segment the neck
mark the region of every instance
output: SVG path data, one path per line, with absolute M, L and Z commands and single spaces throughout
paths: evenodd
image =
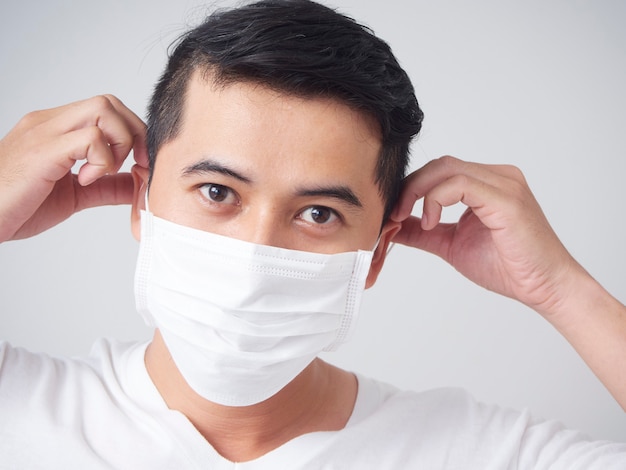
M 245 461 L 257 458 L 302 434 L 319 431 L 334 431 L 342 429 L 346 424 L 352 412 L 356 398 L 357 382 L 353 375 L 316 359 L 291 382 L 275 395 L 260 403 L 242 407 L 225 406 L 206 400 L 190 388 L 176 367 L 158 330 L 146 352 L 145 361 L 149 375 L 169 408 L 183 413 L 212 446 L 224 457 L 232 461 Z

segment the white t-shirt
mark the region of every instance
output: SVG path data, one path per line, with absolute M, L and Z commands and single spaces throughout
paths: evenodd
M 235 464 L 220 456 L 182 414 L 168 409 L 149 377 L 144 365 L 145 344 L 125 344 L 100 340 L 87 359 L 57 359 L 0 343 L 0 469 L 7 469 L 221 469 L 259 470 L 296 469 L 498 469 L 626 469 L 626 444 L 588 441 L 582 434 L 564 429 L 556 422 L 534 422 L 527 412 L 520 413 L 478 403 L 460 389 L 441 389 L 421 393 L 400 391 L 390 386 L 359 376 L 359 391 L 354 411 L 345 429 L 335 432 L 315 432 L 298 437 L 256 460 Z

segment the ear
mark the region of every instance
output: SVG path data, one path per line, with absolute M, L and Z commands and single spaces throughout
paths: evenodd
M 400 230 L 402 223 L 389 219 L 384 225 L 381 231 L 379 243 L 374 252 L 369 272 L 366 280 L 365 289 L 369 288 L 375 283 L 382 268 L 387 255 L 389 245 L 395 235 Z
M 141 232 L 141 222 L 140 211 L 145 208 L 145 195 L 147 190 L 149 178 L 149 169 L 142 167 L 138 165 L 134 165 L 131 170 L 134 186 L 131 214 L 131 230 L 134 237 L 138 242 L 140 240 Z

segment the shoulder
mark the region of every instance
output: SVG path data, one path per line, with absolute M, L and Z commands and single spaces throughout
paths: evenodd
M 432 468 L 570 468 L 585 461 L 585 468 L 618 468 L 626 462 L 626 444 L 594 442 L 582 433 L 567 429 L 560 422 L 535 419 L 528 410 L 515 410 L 500 406 L 482 403 L 462 388 L 442 388 L 419 392 L 400 390 L 390 385 L 359 376 L 359 395 L 353 418 L 346 428 L 346 441 L 357 448 L 364 448 L 370 459 L 396 462 L 404 468 L 417 465 Z
M 531 421 L 527 411 L 517 411 L 479 403 L 466 390 L 459 388 L 441 388 L 419 392 L 400 390 L 388 384 L 359 376 L 359 394 L 353 422 L 355 433 L 377 435 L 377 440 L 384 448 L 395 447 L 408 455 L 433 456 L 448 456 L 472 447 L 478 452 L 482 448 L 491 453 L 496 442 L 501 444 L 505 436 L 515 434 L 519 438 L 526 426 Z M 438 463 L 430 462 L 433 466 Z
M 102 339 L 95 343 L 89 355 L 85 357 L 59 357 L 44 353 L 32 352 L 20 347 L 14 347 L 8 342 L 0 341 L 0 386 L 7 383 L 48 382 L 57 386 L 70 378 L 94 376 L 104 376 L 110 373 L 118 373 L 131 353 L 138 349 L 145 348 L 146 344 L 138 343 L 125 343 Z
M 496 427 L 507 426 L 528 415 L 526 411 L 521 412 L 484 404 L 476 401 L 472 395 L 462 388 L 440 388 L 419 392 L 399 389 L 389 384 L 364 377 L 359 376 L 359 397 L 355 411 L 362 417 L 385 417 L 402 416 L 404 420 L 410 418 L 422 423 L 428 423 L 435 419 L 441 423 L 450 421 L 455 423 L 457 428 L 465 424 L 475 429 L 477 422 L 488 423 Z
M 67 468 L 98 468 L 112 459 L 123 459 L 133 455 L 130 443 L 136 449 L 145 443 L 144 450 L 153 444 L 153 435 L 145 433 L 145 428 L 156 429 L 152 419 L 153 409 L 146 393 L 136 391 L 139 385 L 149 389 L 147 373 L 142 365 L 145 345 L 138 343 L 121 343 L 101 339 L 94 346 L 89 356 L 82 358 L 65 358 L 32 352 L 0 342 L 0 454 L 5 462 L 16 462 L 15 468 L 39 468 L 50 462 L 68 462 Z
M 122 343 L 100 339 L 94 346 L 89 356 L 82 358 L 71 358 L 57 357 L 42 353 L 37 353 L 13 346 L 5 342 L 0 342 L 0 406 L 5 414 L 12 415 L 18 420 L 21 413 L 34 413 L 38 410 L 42 411 L 53 406 L 78 410 L 81 405 L 85 407 L 87 402 L 93 403 L 100 399 L 121 395 L 125 386 L 125 378 L 128 374 L 127 369 L 130 357 L 146 346 L 138 343 Z

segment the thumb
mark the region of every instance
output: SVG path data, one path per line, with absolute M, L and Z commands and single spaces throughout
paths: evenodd
M 403 221 L 401 229 L 396 233 L 392 241 L 401 244 L 423 250 L 436 255 L 449 262 L 449 250 L 456 228 L 456 224 L 447 224 L 441 223 L 437 225 L 432 229 L 426 230 L 422 228 L 422 221 L 420 217 L 411 216 Z
M 130 173 L 120 173 L 112 175 L 107 175 L 100 178 L 87 186 L 82 186 L 76 183 L 76 212 L 85 209 L 100 206 L 130 204 L 132 203 L 134 185 L 132 177 Z

